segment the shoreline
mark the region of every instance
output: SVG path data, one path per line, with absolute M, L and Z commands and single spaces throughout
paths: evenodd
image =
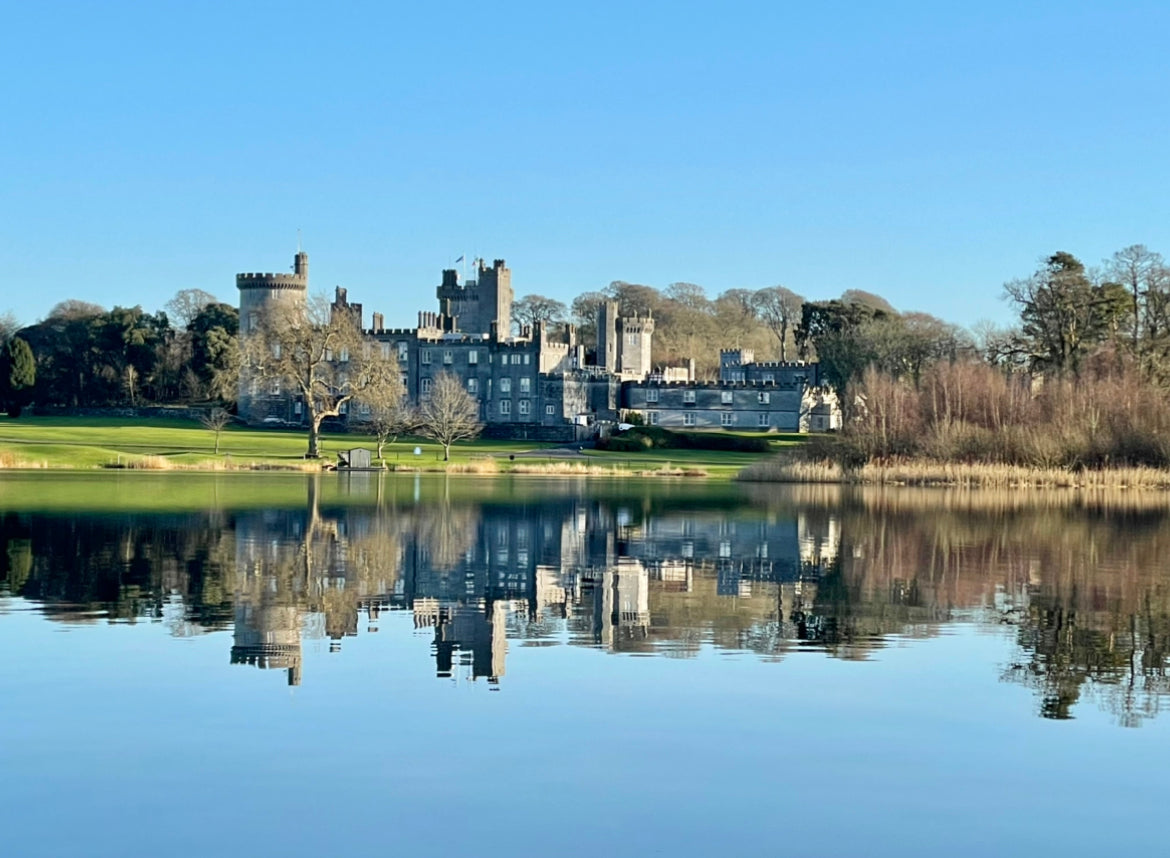
M 966 489 L 1052 490 L 1115 490 L 1160 492 L 1170 490 L 1170 470 L 1130 466 L 1075 470 L 1059 467 L 1041 467 L 986 463 L 949 463 L 930 460 L 904 460 L 866 463 L 858 469 L 847 471 L 836 463 L 773 459 L 745 467 L 735 478 L 738 482 L 763 484 L 842 485 Z

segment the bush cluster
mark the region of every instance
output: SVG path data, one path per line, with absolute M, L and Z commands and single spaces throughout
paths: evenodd
M 766 452 L 770 449 L 768 439 L 760 437 L 746 437 L 732 434 L 697 432 L 678 432 L 658 427 L 650 426 L 634 428 L 598 441 L 598 448 L 613 452 L 637 453 L 655 449 L 685 449 L 742 452 Z
M 903 458 L 919 458 L 958 463 L 997 463 L 1034 467 L 1079 469 L 1118 466 L 1170 467 L 1170 405 L 1163 391 L 1123 359 L 1104 357 L 1079 375 L 1041 378 L 1020 374 L 1008 374 L 982 363 L 939 364 L 926 373 L 918 386 L 871 369 L 850 392 L 855 414 L 840 434 L 811 439 L 806 451 L 809 458 L 835 461 L 848 471 L 869 462 Z

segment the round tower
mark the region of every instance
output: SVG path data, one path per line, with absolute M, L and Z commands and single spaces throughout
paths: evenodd
M 295 254 L 291 273 L 240 273 L 236 275 L 236 285 L 239 292 L 239 322 L 241 339 L 259 326 L 275 307 L 293 304 L 303 304 L 307 301 L 309 264 L 307 252 L 299 251 Z M 242 369 L 240 377 L 238 395 L 238 409 L 240 417 L 250 422 L 263 419 L 269 413 L 263 393 L 258 390 L 254 396 L 252 380 Z

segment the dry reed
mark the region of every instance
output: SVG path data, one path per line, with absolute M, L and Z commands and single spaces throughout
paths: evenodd
M 42 461 L 31 461 L 18 458 L 14 452 L 8 451 L 0 451 L 0 469 L 44 469 L 48 467 L 46 462 Z
M 890 460 L 869 462 L 857 469 L 845 472 L 838 463 L 823 461 L 808 461 L 787 457 L 777 457 L 750 466 L 739 473 L 738 480 L 753 482 L 828 483 L 848 483 L 868 485 L 960 487 L 965 488 L 1042 488 L 1170 490 L 1170 470 L 1141 467 L 1125 467 L 1073 470 L 1056 467 L 1035 467 L 1003 464 L 951 463 L 926 460 Z

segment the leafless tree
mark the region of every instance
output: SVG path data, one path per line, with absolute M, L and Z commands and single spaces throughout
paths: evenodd
M 456 441 L 473 439 L 478 436 L 482 428 L 478 415 L 479 408 L 476 400 L 465 391 L 459 378 L 446 372 L 438 374 L 433 380 L 430 391 L 423 397 L 419 407 L 419 430 L 422 435 L 436 441 L 444 447 L 444 461 L 449 460 L 450 447 Z
M 759 290 L 754 294 L 753 301 L 758 316 L 779 340 L 781 362 L 787 360 L 787 345 L 790 331 L 794 330 L 801 318 L 801 309 L 805 299 L 783 286 L 778 285 Z
M 200 424 L 205 428 L 214 433 L 214 454 L 219 455 L 220 438 L 221 432 L 232 421 L 232 416 L 227 410 L 220 408 L 214 408 L 198 417 Z
M 521 329 L 527 325 L 534 326 L 538 322 L 562 323 L 567 320 L 569 312 L 564 303 L 544 296 L 534 294 L 524 296 L 513 303 L 512 310 L 512 323 Z
M 401 435 L 415 431 L 418 426 L 418 414 L 405 397 L 405 389 L 401 382 L 396 383 L 391 379 L 386 379 L 385 383 L 372 386 L 362 395 L 355 423 L 375 437 L 377 458 L 382 460 L 384 447 L 394 442 Z
M 180 290 L 172 299 L 165 304 L 164 308 L 177 323 L 176 327 L 184 329 L 197 317 L 202 309 L 208 305 L 217 303 L 217 297 L 203 290 L 193 288 Z
M 365 398 L 381 399 L 383 389 L 401 385 L 397 363 L 393 356 L 383 357 L 381 350 L 365 339 L 354 316 L 346 312 L 335 312 L 323 296 L 314 296 L 303 304 L 291 304 L 274 310 L 259 328 L 244 337 L 242 374 L 249 383 L 279 382 L 281 388 L 298 394 L 304 401 L 308 419 L 308 458 L 318 458 L 320 427 L 325 418 L 339 416 L 353 401 Z

